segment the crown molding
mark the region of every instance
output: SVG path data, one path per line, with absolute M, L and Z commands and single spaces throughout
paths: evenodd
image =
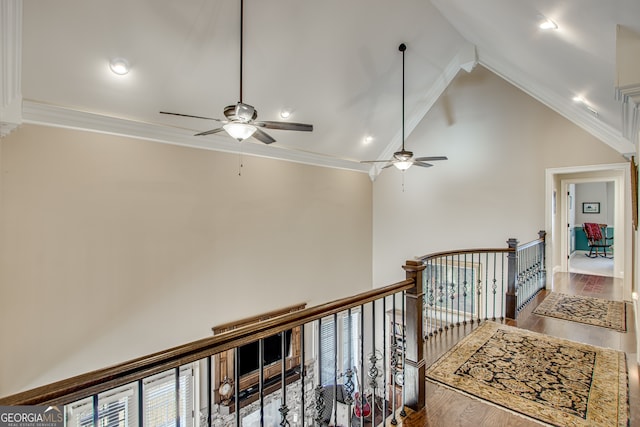
M 498 59 L 490 52 L 479 48 L 478 53 L 479 63 L 540 102 L 591 134 L 623 155 L 635 153 L 635 144 L 623 136 L 621 132 L 594 117 L 585 110 L 575 108 L 574 102 L 546 89 L 527 77 L 520 71 L 507 63 Z
M 124 119 L 47 104 L 24 99 L 22 111 L 24 123 L 80 130 L 128 137 L 194 148 L 233 153 L 281 160 L 310 165 L 361 172 L 368 172 L 368 167 L 355 161 L 331 157 L 320 154 L 258 143 L 243 143 L 242 147 L 235 141 L 225 136 L 211 135 L 206 138 L 194 136 L 192 130 Z
M 631 140 L 638 140 L 640 137 L 640 84 L 635 85 L 630 85 L 623 87 L 616 87 L 615 89 L 616 99 L 621 102 L 622 110 L 623 136 Z
M 0 0 L 0 137 L 4 137 L 14 130 L 21 122 L 21 104 L 22 100 L 21 89 L 22 38 L 22 0 Z

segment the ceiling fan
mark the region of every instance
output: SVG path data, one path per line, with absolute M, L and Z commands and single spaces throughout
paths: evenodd
M 236 104 L 225 107 L 223 113 L 226 119 L 223 120 L 214 118 L 162 111 L 159 113 L 170 115 L 217 121 L 221 123 L 221 127 L 216 128 L 195 134 L 195 136 L 201 136 L 213 134 L 224 131 L 229 135 L 240 142 L 252 136 L 256 139 L 266 144 L 270 144 L 276 141 L 276 140 L 260 128 L 279 130 L 313 131 L 313 125 L 299 123 L 276 121 L 257 121 L 257 110 L 252 106 L 243 102 L 243 30 L 244 0 L 240 1 L 240 95 L 239 100 Z
M 383 167 L 383 169 L 393 166 L 402 171 L 409 169 L 413 165 L 424 167 L 432 167 L 433 165 L 427 162 L 433 161 L 448 160 L 447 156 L 413 157 L 413 152 L 406 150 L 404 144 L 405 137 L 404 132 L 404 94 L 405 90 L 404 73 L 404 53 L 406 50 L 406 46 L 403 42 L 399 47 L 399 49 L 402 53 L 402 149 L 394 153 L 392 159 L 386 160 L 373 160 L 361 161 L 361 163 L 389 163 Z

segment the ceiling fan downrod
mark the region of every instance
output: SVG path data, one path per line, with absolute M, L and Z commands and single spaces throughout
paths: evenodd
M 405 125 L 404 121 L 405 111 L 405 57 L 404 53 L 406 50 L 406 46 L 403 42 L 399 45 L 399 49 L 402 53 L 402 152 L 406 151 L 404 145 L 405 139 Z

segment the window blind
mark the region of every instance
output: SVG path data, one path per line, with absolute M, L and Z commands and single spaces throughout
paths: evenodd
M 102 393 L 98 395 L 98 426 L 103 427 L 138 427 L 138 408 L 137 389 L 136 384 L 130 384 Z M 66 425 L 69 427 L 86 427 L 94 425 L 94 414 L 93 397 L 90 397 L 66 406 L 65 411 Z
M 320 360 L 320 383 L 323 385 L 333 385 L 336 377 L 338 378 L 338 383 L 343 383 L 342 377 L 349 368 L 359 367 L 360 353 L 359 343 L 360 331 L 360 323 L 359 310 L 352 310 L 351 313 L 344 312 L 338 314 L 334 321 L 334 317 L 327 317 L 322 319 L 320 325 L 320 338 L 319 342 L 320 348 L 318 352 Z M 336 319 L 338 323 L 337 333 L 339 337 L 335 339 L 336 324 L 335 324 Z M 335 373 L 336 359 L 339 372 Z M 336 349 L 336 340 L 338 345 Z
M 178 393 L 179 398 L 176 400 L 176 377 L 175 370 L 167 371 L 149 378 L 143 381 L 144 427 L 195 427 L 195 410 L 194 393 L 196 382 L 194 378 L 194 369 L 190 364 L 180 368 L 179 374 Z M 175 408 L 178 401 L 179 408 Z M 179 413 L 179 419 L 175 415 Z

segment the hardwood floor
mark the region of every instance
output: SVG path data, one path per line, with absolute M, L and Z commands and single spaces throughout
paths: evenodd
M 603 328 L 531 314 L 533 310 L 541 302 L 549 291 L 543 291 L 519 316 L 518 321 L 504 322 L 510 325 L 558 337 L 623 351 L 627 354 L 629 374 L 630 427 L 640 426 L 640 384 L 636 351 L 634 314 L 632 305 L 627 303 L 627 333 L 622 333 Z M 518 427 L 539 426 L 539 423 L 432 383 L 427 381 L 427 405 L 425 413 L 415 413 L 403 420 L 403 426 L 451 427 L 456 426 Z M 572 273 L 558 273 L 553 278 L 551 290 L 568 294 L 583 295 L 613 300 L 622 300 L 622 280 L 609 277 L 584 275 Z M 426 346 L 427 367 L 460 339 L 474 329 L 477 325 L 467 325 L 451 329 L 427 341 Z

